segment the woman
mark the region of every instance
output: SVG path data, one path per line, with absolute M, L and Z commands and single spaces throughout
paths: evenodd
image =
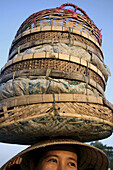
M 9 170 L 13 169 L 15 165 L 21 170 L 70 170 L 86 170 L 92 168 L 94 169 L 92 170 L 107 170 L 108 168 L 108 160 L 105 154 L 100 150 L 94 147 L 77 141 L 70 139 L 55 139 L 53 140 L 49 140 L 38 143 L 28 148 L 21 152 L 13 158 L 2 167 L 2 170 Z

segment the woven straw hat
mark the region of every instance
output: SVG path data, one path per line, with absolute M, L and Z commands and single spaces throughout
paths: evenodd
M 74 147 L 78 148 L 80 152 L 79 161 L 79 166 L 78 164 L 79 170 L 85 170 L 89 168 L 94 168 L 96 170 L 107 170 L 108 168 L 108 160 L 105 154 L 100 150 L 94 147 L 87 144 L 82 143 L 71 139 L 53 139 L 55 140 L 50 140 L 41 142 L 31 146 L 21 152 L 9 161 L 0 169 L 5 170 L 7 170 L 9 166 L 10 167 L 15 164 L 19 164 L 22 170 L 30 170 L 30 168 L 29 166 L 32 153 L 37 150 L 38 152 L 40 149 L 44 149 L 50 146 L 60 145 L 64 144 L 65 145 L 72 145 Z

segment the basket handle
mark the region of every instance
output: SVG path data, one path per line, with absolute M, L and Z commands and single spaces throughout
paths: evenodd
M 59 7 L 57 8 L 62 9 L 66 6 L 70 6 L 74 8 L 74 11 L 71 12 L 76 12 L 77 10 L 81 11 L 84 15 L 88 17 L 85 11 L 80 8 L 77 6 L 71 3 L 67 3 L 63 4 Z
M 66 6 L 70 6 L 74 8 L 76 12 L 76 8 L 77 6 L 71 3 L 64 3 L 66 4 L 62 4 L 59 8 L 60 9 L 62 9 Z

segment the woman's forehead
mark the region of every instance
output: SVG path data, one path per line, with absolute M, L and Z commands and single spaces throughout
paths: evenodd
M 73 147 L 67 146 L 56 146 L 54 147 L 52 149 L 52 147 L 45 151 L 42 156 L 41 159 L 42 160 L 43 160 L 53 157 L 57 158 L 61 160 L 70 160 L 70 159 L 76 162 L 77 162 L 78 158 L 77 154 Z
M 70 151 L 60 150 L 51 150 L 53 151 L 49 151 L 45 153 L 41 159 L 43 161 L 47 159 L 56 159 L 60 161 L 65 161 L 63 160 L 68 161 L 73 161 L 77 163 L 78 159 L 78 157 L 76 153 Z

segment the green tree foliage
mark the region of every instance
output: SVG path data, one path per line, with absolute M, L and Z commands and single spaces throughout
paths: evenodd
M 113 147 L 105 145 L 104 145 L 100 142 L 98 141 L 94 141 L 96 142 L 91 142 L 90 145 L 91 145 L 98 148 L 104 152 L 107 156 L 109 160 L 109 168 L 112 170 L 113 170 Z

